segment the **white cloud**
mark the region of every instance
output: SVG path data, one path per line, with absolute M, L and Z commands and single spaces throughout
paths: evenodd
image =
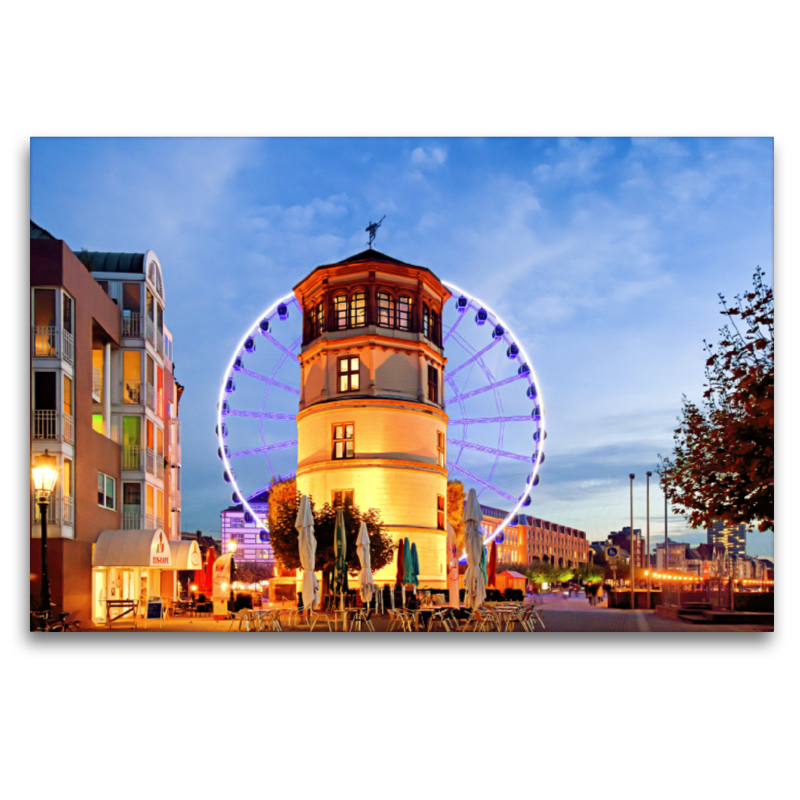
M 412 151 L 410 160 L 412 164 L 421 167 L 438 167 L 445 163 L 447 156 L 447 151 L 441 147 L 437 147 L 425 148 L 421 146 L 416 148 Z

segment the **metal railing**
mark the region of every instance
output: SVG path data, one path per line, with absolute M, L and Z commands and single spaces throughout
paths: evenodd
M 156 477 L 163 480 L 164 476 L 164 460 L 163 455 L 157 454 L 155 459 L 156 473 L 155 471 Z
M 146 448 L 146 471 L 152 474 L 155 474 L 155 453 L 151 448 Z
M 154 385 L 148 384 L 146 386 L 146 394 L 147 406 L 151 408 L 155 412 L 156 408 L 156 404 L 155 400 L 156 394 Z
M 73 416 L 65 412 L 63 415 L 63 439 L 66 444 L 74 444 L 74 423 Z
M 163 356 L 164 352 L 164 337 L 163 332 L 156 330 L 156 348 L 158 353 Z
M 58 513 L 60 504 L 56 496 L 51 496 L 47 509 L 47 519 L 48 525 L 53 524 L 57 524 L 59 521 L 59 515 Z M 34 523 L 41 523 L 40 505 L 34 501 Z
M 54 326 L 33 326 L 32 347 L 34 356 L 43 357 L 57 357 L 58 353 L 57 344 L 58 328 Z
M 141 314 L 137 312 L 133 312 L 129 313 L 123 312 L 122 323 L 122 337 L 141 338 Z
M 143 516 L 139 505 L 127 504 L 123 505 L 122 524 L 123 530 L 133 530 L 140 529 Z
M 74 364 L 74 336 L 69 332 L 64 329 L 63 336 L 63 359 L 73 366 Z
M 141 453 L 142 455 L 142 447 L 138 445 L 123 445 L 123 469 L 128 470 L 141 470 L 142 466 Z
M 102 402 L 102 390 L 103 388 L 102 373 L 100 369 L 93 366 L 92 369 L 92 395 L 97 398 L 97 402 Z
M 155 328 L 153 320 L 146 316 L 146 338 L 153 344 L 155 340 Z
M 54 410 L 36 410 L 34 413 L 34 423 L 33 438 L 36 440 L 58 440 L 58 435 L 57 412 Z
M 153 515 L 147 514 L 145 517 L 145 529 L 152 529 L 156 527 L 156 519 Z
M 156 517 L 155 522 L 155 528 L 159 528 L 163 529 L 164 526 L 162 518 Z
M 70 496 L 64 496 L 62 503 L 62 521 L 63 525 L 72 527 L 74 524 L 74 498 Z
M 142 404 L 142 381 L 124 381 L 123 392 L 123 403 L 128 404 Z

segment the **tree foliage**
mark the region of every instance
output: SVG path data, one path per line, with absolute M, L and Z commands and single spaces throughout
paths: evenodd
M 301 569 L 298 545 L 299 534 L 295 526 L 301 496 L 297 489 L 295 479 L 273 481 L 270 487 L 269 500 L 269 517 L 270 539 L 276 560 L 286 569 Z M 370 543 L 371 568 L 373 572 L 391 563 L 396 545 L 387 532 L 378 510 L 372 508 L 362 513 L 358 506 L 348 501 L 343 505 L 347 544 L 346 553 L 349 572 L 354 573 L 361 568 L 357 552 L 357 540 L 362 519 L 366 522 Z M 327 502 L 318 510 L 311 496 L 310 502 L 314 523 L 314 534 L 317 541 L 315 570 L 327 573 L 334 568 L 334 537 L 336 510 Z
M 465 523 L 463 518 L 466 496 L 464 490 L 463 483 L 458 480 L 449 480 L 447 484 L 447 520 L 454 528 L 456 536 L 457 548 L 457 553 L 462 553 L 465 546 Z
M 550 584 L 559 583 L 571 580 L 574 575 L 574 568 L 562 567 L 545 562 L 536 562 L 521 570 L 529 579 L 531 582 L 539 584 L 546 583 Z
M 705 342 L 707 382 L 701 407 L 683 397 L 682 416 L 674 433 L 674 450 L 670 458 L 659 457 L 661 484 L 675 511 L 686 516 L 691 528 L 709 527 L 715 522 L 755 525 L 762 531 L 773 527 L 774 511 L 774 314 L 773 289 L 764 284 L 762 271 L 757 267 L 753 281 L 753 290 L 735 298 L 738 303 L 730 309 L 721 294 L 722 313 L 730 321 L 720 329 L 720 340 L 716 347 Z

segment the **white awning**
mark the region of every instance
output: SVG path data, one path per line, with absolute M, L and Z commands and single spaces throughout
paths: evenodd
M 199 570 L 203 568 L 203 561 L 200 549 L 196 540 L 185 540 L 183 541 L 169 541 L 170 549 L 172 560 L 172 569 L 179 570 Z
M 106 530 L 101 533 L 95 545 L 92 564 L 93 567 L 146 567 L 173 568 L 170 544 L 162 529 L 137 530 Z

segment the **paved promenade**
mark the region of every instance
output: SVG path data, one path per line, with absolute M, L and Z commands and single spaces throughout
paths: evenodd
M 553 633 L 598 632 L 618 633 L 622 632 L 645 633 L 653 632 L 712 633 L 735 632 L 768 632 L 773 630 L 773 626 L 759 625 L 699 625 L 657 616 L 654 612 L 611 609 L 602 606 L 592 607 L 582 594 L 571 598 L 565 598 L 560 595 L 542 595 L 540 599 L 543 605 L 542 617 L 546 627 L 543 631 L 537 624 L 536 635 Z M 149 621 L 146 631 L 141 620 L 134 631 L 132 625 L 115 625 L 112 632 L 231 632 L 238 632 L 238 622 L 231 626 L 231 621 L 219 621 L 206 617 L 179 617 L 165 620 L 161 629 L 158 622 Z M 376 632 L 385 632 L 389 625 L 388 618 L 373 618 Z M 328 633 L 327 626 L 323 623 L 317 626 L 314 633 Z M 88 630 L 106 632 L 108 628 L 100 627 Z M 297 633 L 292 630 L 285 633 Z

